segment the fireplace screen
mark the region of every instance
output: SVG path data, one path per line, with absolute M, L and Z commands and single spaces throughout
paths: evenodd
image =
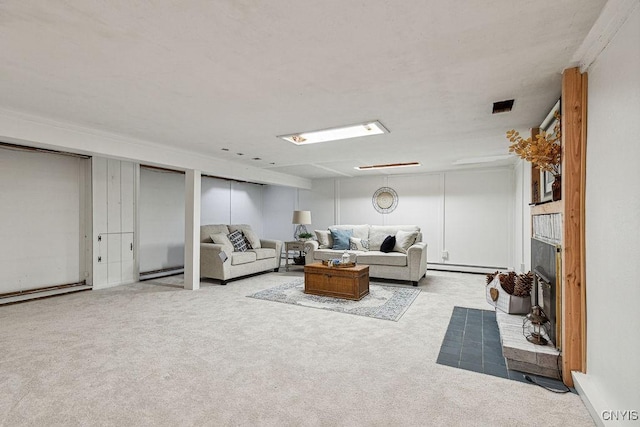
M 537 239 L 533 238 L 531 242 L 532 270 L 534 274 L 534 304 L 540 306 L 550 320 L 549 337 L 551 341 L 559 350 L 561 347 L 561 310 L 560 306 L 561 300 L 560 295 L 561 291 L 560 286 L 557 286 L 557 278 L 561 277 L 560 271 L 561 265 L 560 250 L 560 246 Z

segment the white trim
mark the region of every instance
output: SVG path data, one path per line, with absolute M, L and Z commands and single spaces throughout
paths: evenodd
M 575 371 L 571 372 L 574 381 L 574 385 L 578 393 L 596 425 L 602 427 L 604 423 L 600 415 L 603 410 L 607 410 L 618 409 L 616 408 L 612 408 L 606 405 L 603 398 L 598 392 L 598 387 L 594 384 L 593 384 L 588 375 Z
M 445 271 L 450 271 L 470 273 L 484 273 L 482 274 L 494 273 L 495 271 L 499 271 L 503 272 L 508 271 L 512 271 L 514 270 L 504 267 L 496 267 L 474 266 L 465 265 L 457 264 L 447 264 L 427 262 L 428 270 Z M 427 271 L 427 275 L 429 274 Z
M 573 56 L 572 63 L 578 64 L 581 72 L 586 72 L 600 54 L 612 40 L 631 14 L 634 9 L 640 4 L 640 0 L 608 0 L 596 21 L 580 46 Z
M 0 140 L 10 143 L 70 152 L 74 153 L 115 159 L 180 170 L 199 170 L 203 173 L 236 180 L 301 188 L 310 190 L 312 187 L 311 180 L 286 174 L 174 148 L 149 141 L 81 126 L 66 122 L 61 122 L 42 117 L 0 108 Z
M 13 296 L 0 299 L 0 306 L 14 303 L 21 302 L 59 295 L 68 294 L 92 289 L 92 285 L 78 285 L 72 287 L 42 291 Z

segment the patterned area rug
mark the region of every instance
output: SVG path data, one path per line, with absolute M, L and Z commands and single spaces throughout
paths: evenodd
M 370 284 L 370 293 L 358 301 L 306 294 L 304 292 L 304 279 L 300 278 L 288 283 L 260 291 L 247 297 L 297 305 L 345 313 L 385 320 L 398 321 L 420 293 L 420 289 L 395 287 L 376 284 Z

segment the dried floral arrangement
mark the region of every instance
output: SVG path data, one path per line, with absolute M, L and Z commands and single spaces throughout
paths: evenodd
M 523 159 L 530 162 L 539 168 L 540 170 L 549 172 L 556 176 L 561 175 L 561 117 L 557 110 L 554 114 L 556 121 L 552 134 L 542 131 L 534 139 L 530 137 L 526 139 L 522 138 L 519 133 L 513 129 L 507 132 L 506 136 L 512 144 L 509 147 L 509 152 L 513 152 Z

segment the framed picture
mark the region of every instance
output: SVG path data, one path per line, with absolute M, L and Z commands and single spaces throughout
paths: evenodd
M 540 177 L 539 181 L 540 185 L 540 201 L 543 202 L 552 200 L 552 184 L 554 181 L 554 175 L 550 172 L 544 171 L 540 171 Z M 558 100 L 541 125 L 540 130 L 545 132 L 548 134 L 553 133 L 557 120 L 555 117 L 555 112 L 560 110 L 561 101 Z
M 547 201 L 552 200 L 552 184 L 554 180 L 553 174 L 547 171 L 540 171 L 541 177 L 540 176 L 541 191 L 541 201 Z

